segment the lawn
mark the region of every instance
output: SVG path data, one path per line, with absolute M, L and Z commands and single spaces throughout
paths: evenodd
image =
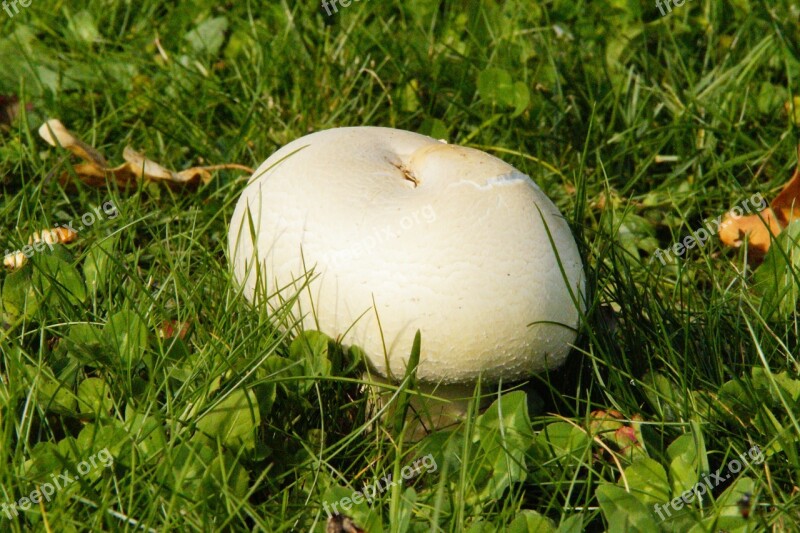
M 339 2 L 126 2 L 17 0 L 0 4 L 0 249 L 9 264 L 0 277 L 0 529 L 14 531 L 318 531 L 336 531 L 613 531 L 797 531 L 800 518 L 800 363 L 798 359 L 799 227 L 787 226 L 762 259 L 750 246 L 728 247 L 715 235 L 720 218 L 737 207 L 750 212 L 775 198 L 796 168 L 800 126 L 800 2 L 784 0 L 595 1 Z M 235 204 L 253 169 L 280 147 L 315 130 L 363 124 L 399 128 L 487 151 L 527 173 L 558 206 L 571 226 L 584 260 L 589 302 L 575 347 L 563 367 L 516 384 L 482 383 L 475 393 L 489 396 L 489 408 L 472 408 L 463 422 L 415 440 L 400 415 L 381 421 L 363 391 L 364 353 L 313 331 L 301 331 L 287 314 L 248 304 L 230 274 L 227 235 Z M 130 176 L 88 179 L 67 147 L 46 143 L 38 128 L 54 118 L 116 168 L 131 149 L 173 171 L 215 166 L 184 183 Z M 401 406 L 415 390 L 406 379 L 392 400 Z M 678 246 L 707 227 L 709 238 Z

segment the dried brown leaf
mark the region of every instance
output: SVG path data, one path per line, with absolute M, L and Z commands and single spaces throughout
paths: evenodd
M 125 163 L 111 169 L 103 156 L 96 150 L 76 137 L 57 119 L 50 119 L 39 128 L 39 135 L 52 146 L 61 146 L 85 161 L 73 166 L 74 173 L 86 184 L 96 187 L 102 187 L 111 179 L 122 189 L 135 188 L 139 180 L 163 182 L 173 186 L 194 186 L 200 183 L 208 183 L 212 178 L 211 171 L 226 169 L 236 169 L 251 173 L 255 170 L 245 166 L 236 164 L 226 164 L 201 167 L 195 167 L 178 172 L 172 171 L 149 159 L 129 146 L 124 147 L 123 156 Z M 61 176 L 62 183 L 68 183 L 71 178 L 70 172 L 64 172 Z
M 59 243 L 64 244 L 74 242 L 77 238 L 77 232 L 71 228 L 65 227 L 56 227 L 40 232 L 35 232 L 29 237 L 28 244 L 34 244 L 44 242 L 50 244 L 54 244 Z
M 143 176 L 146 179 L 157 181 L 160 180 L 175 181 L 177 177 L 175 173 L 163 167 L 157 163 L 148 159 L 143 155 L 134 150 L 129 146 L 125 146 L 123 153 L 123 157 L 128 165 L 128 169 L 137 175 Z
M 43 124 L 39 129 L 38 133 L 50 145 L 55 147 L 60 146 L 83 159 L 100 167 L 107 167 L 107 163 L 104 157 L 96 150 L 76 137 L 70 132 L 66 128 L 58 119 L 50 119 Z
M 169 339 L 177 336 L 180 339 L 184 339 L 189 331 L 191 325 L 190 322 L 179 322 L 175 320 L 165 320 L 160 327 L 158 333 L 161 338 Z
M 756 214 L 735 218 L 727 213 L 719 227 L 719 236 L 722 243 L 732 247 L 740 247 L 747 238 L 750 259 L 754 262 L 760 262 L 769 249 L 771 242 L 771 236 L 776 236 L 791 222 L 800 218 L 800 166 L 798 166 L 789 180 L 781 191 L 772 201 L 768 207 Z M 798 156 L 800 159 L 800 145 L 798 145 Z
M 33 233 L 28 240 L 28 246 L 21 250 L 17 250 L 7 255 L 3 259 L 3 263 L 6 268 L 13 270 L 20 268 L 26 264 L 28 259 L 33 252 L 32 246 L 39 243 L 43 243 L 50 245 L 60 243 L 64 244 L 72 242 L 77 238 L 77 232 L 69 228 L 63 227 L 58 227 Z M 27 247 L 28 253 L 24 253 Z

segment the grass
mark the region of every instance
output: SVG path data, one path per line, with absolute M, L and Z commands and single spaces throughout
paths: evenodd
M 791 531 L 800 518 L 798 323 L 794 298 L 778 307 L 763 293 L 743 251 L 726 249 L 715 239 L 662 266 L 652 256 L 759 191 L 770 200 L 792 173 L 798 136 L 794 99 L 800 70 L 798 2 L 693 0 L 661 17 L 655 4 L 618 0 L 439 4 L 431 2 L 354 2 L 331 17 L 313 3 L 144 2 L 35 2 L 12 17 L 0 10 L 0 95 L 17 95 L 23 104 L 17 121 L 0 126 L 1 249 L 18 249 L 33 231 L 74 220 L 110 201 L 120 212 L 81 229 L 75 242 L 38 254 L 19 272 L 0 274 L 3 304 L 0 345 L 0 504 L 18 501 L 66 471 L 79 479 L 11 519 L 0 508 L 0 523 L 6 530 L 325 530 L 323 503 L 334 502 L 430 454 L 438 467 L 345 512 L 369 531 L 529 531 L 540 530 Z M 472 414 L 461 426 L 413 443 L 374 423 L 360 387 L 361 356 L 312 333 L 275 331 L 276 318 L 243 302 L 230 278 L 226 253 L 227 223 L 248 176 L 225 170 L 194 191 L 147 183 L 131 191 L 59 184 L 70 158 L 40 140 L 35 129 L 54 116 L 116 164 L 128 144 L 169 168 L 233 162 L 255 167 L 280 146 L 311 131 L 345 125 L 380 125 L 412 130 L 487 150 L 517 167 L 538 182 L 570 221 L 586 261 L 592 302 L 575 350 L 564 367 L 495 399 L 489 411 Z M 654 510 L 715 472 L 731 474 L 730 461 L 758 445 L 763 455 L 663 521 Z M 105 449 L 114 465 L 77 469 Z

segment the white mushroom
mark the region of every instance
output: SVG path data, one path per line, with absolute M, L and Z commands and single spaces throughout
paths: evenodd
M 422 347 L 417 379 L 424 383 L 472 383 L 480 376 L 491 382 L 525 377 L 562 364 L 574 339 L 583 307 L 584 277 L 580 255 L 568 225 L 553 203 L 529 177 L 499 159 L 478 150 L 452 145 L 416 133 L 380 127 L 349 127 L 316 132 L 293 141 L 276 152 L 257 169 L 238 202 L 230 225 L 229 248 L 235 279 L 243 285 L 244 295 L 253 302 L 262 293 L 275 308 L 297 294 L 293 307 L 306 329 L 317 329 L 363 349 L 377 373 L 395 379 L 403 377 L 416 330 L 421 330 Z

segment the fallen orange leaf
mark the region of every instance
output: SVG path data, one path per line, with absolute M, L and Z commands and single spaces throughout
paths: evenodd
M 57 227 L 49 230 L 44 230 L 41 232 L 35 232 L 28 238 L 28 245 L 4 256 L 3 261 L 4 266 L 11 270 L 15 270 L 25 265 L 28 259 L 34 252 L 40 249 L 34 245 L 42 243 L 49 245 L 60 243 L 64 244 L 72 242 L 77 238 L 77 232 L 69 228 L 63 227 Z
M 726 245 L 734 247 L 741 247 L 746 237 L 751 259 L 756 262 L 761 261 L 769 249 L 771 242 L 771 236 L 776 236 L 791 222 L 800 218 L 800 166 L 798 166 L 790 179 L 778 195 L 772 201 L 768 207 L 756 214 L 735 218 L 728 212 L 720 225 L 719 234 L 721 242 Z M 800 160 L 800 145 L 798 145 L 798 157 Z
M 165 339 L 170 339 L 176 336 L 180 339 L 184 339 L 189 330 L 190 326 L 190 322 L 180 322 L 173 320 L 167 320 L 162 323 L 159 332 L 159 336 Z
M 210 182 L 212 170 L 235 169 L 253 173 L 253 169 L 239 164 L 225 164 L 191 168 L 177 172 L 165 168 L 129 147 L 124 147 L 123 158 L 126 162 L 116 167 L 110 167 L 104 157 L 96 149 L 77 138 L 57 119 L 50 119 L 39 128 L 39 135 L 50 145 L 63 147 L 85 161 L 73 166 L 76 175 L 87 185 L 99 187 L 105 186 L 107 180 L 113 179 L 121 189 L 135 188 L 139 177 L 149 181 L 159 181 L 174 186 L 190 186 Z M 70 172 L 64 172 L 61 177 L 62 184 L 70 180 Z
M 621 412 L 614 410 L 595 410 L 590 413 L 589 431 L 592 435 L 596 435 L 620 452 L 632 458 L 634 453 L 643 453 L 643 441 L 641 433 L 641 423 L 644 419 L 639 415 L 635 415 L 628 420 Z

